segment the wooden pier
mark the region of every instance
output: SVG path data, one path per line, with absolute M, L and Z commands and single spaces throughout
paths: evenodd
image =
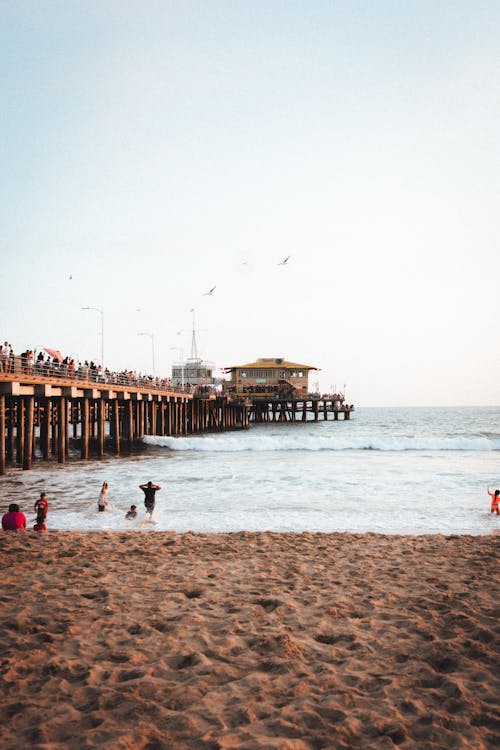
M 278 422 L 316 421 L 332 419 L 338 421 L 340 414 L 344 420 L 349 420 L 351 414 L 354 410 L 354 405 L 348 405 L 335 398 L 309 396 L 289 398 L 258 398 L 254 396 L 249 402 L 250 406 L 249 421 L 257 423 Z
M 249 404 L 229 400 L 226 396 L 203 395 L 199 396 L 162 388 L 148 383 L 107 383 L 64 377 L 57 377 L 17 372 L 0 372 L 0 475 L 4 475 L 7 465 L 31 469 L 34 459 L 66 461 L 71 450 L 76 449 L 83 460 L 93 457 L 102 458 L 108 450 L 115 455 L 131 450 L 135 441 L 139 441 L 145 436 L 186 436 L 205 432 L 249 428 Z

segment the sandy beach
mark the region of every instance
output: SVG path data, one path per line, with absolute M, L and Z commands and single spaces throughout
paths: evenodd
M 500 746 L 498 641 L 499 637 L 498 536 L 389 536 L 369 534 L 278 534 L 270 533 L 192 534 L 122 532 L 82 533 L 47 532 L 9 532 L 0 534 L 3 579 L 0 608 L 2 721 L 1 748 L 156 750 L 167 748 L 225 748 L 303 750 L 326 748 L 492 748 Z

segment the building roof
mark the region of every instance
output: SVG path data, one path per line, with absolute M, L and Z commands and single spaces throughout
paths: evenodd
M 226 373 L 236 369 L 248 369 L 252 368 L 267 369 L 285 369 L 308 370 L 317 370 L 318 368 L 310 365 L 306 365 L 288 361 L 282 358 L 260 358 L 254 362 L 246 364 L 238 365 L 222 368 Z

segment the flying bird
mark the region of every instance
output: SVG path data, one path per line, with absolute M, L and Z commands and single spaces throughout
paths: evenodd
M 287 264 L 287 263 L 291 257 L 291 255 L 287 256 L 282 262 L 278 263 L 278 265 L 283 265 L 283 266 Z
M 205 292 L 203 296 L 207 296 L 212 295 L 216 288 L 216 286 L 213 286 L 206 294 Z

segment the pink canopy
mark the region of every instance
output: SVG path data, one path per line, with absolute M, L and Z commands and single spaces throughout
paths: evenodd
M 63 357 L 59 350 L 50 349 L 45 347 L 44 349 L 49 355 L 51 357 L 61 363 L 63 361 Z

